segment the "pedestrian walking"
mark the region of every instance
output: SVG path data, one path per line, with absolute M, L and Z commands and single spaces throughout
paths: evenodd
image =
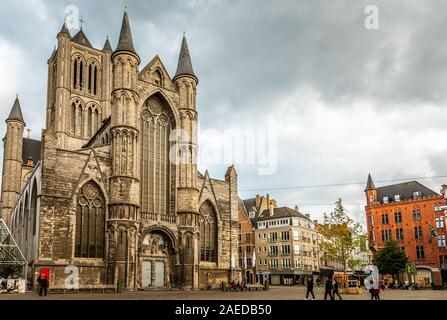
M 370 287 L 369 291 L 371 295 L 371 300 L 375 300 L 375 291 L 374 284 L 373 280 L 370 280 Z
M 44 295 L 46 296 L 48 292 L 49 282 L 48 284 L 48 279 L 45 274 L 41 275 L 40 275 L 38 279 L 39 287 L 39 294 L 40 296 Z M 40 282 L 39 280 L 40 278 Z
M 374 297 L 375 295 L 375 300 L 380 300 L 380 288 L 381 287 L 377 288 L 373 291 L 375 291 Z
M 339 293 L 339 284 L 337 280 L 335 279 L 334 278 L 333 285 L 333 300 L 335 300 L 335 296 L 336 294 L 339 298 L 339 300 L 343 300 L 342 299 Z
M 326 281 L 325 286 L 325 295 L 324 300 L 327 300 L 327 296 L 329 295 L 330 300 L 334 300 L 332 292 L 333 288 L 332 277 L 331 275 Z
M 314 291 L 313 293 L 314 283 L 312 277 L 308 277 L 307 282 L 307 290 L 305 300 L 307 300 L 309 296 L 309 292 L 311 294 L 313 298 L 312 300 L 315 300 Z

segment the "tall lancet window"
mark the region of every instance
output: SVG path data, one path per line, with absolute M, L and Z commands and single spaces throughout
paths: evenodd
M 75 257 L 86 258 L 103 258 L 104 254 L 104 236 L 105 214 L 105 201 L 101 190 L 96 183 L 89 181 L 81 189 L 77 197 L 76 222 L 75 247 Z
M 140 158 L 141 164 L 141 191 L 142 211 L 143 217 L 145 213 L 160 214 L 174 214 L 174 210 L 175 192 L 175 176 L 174 169 L 169 157 L 171 145 L 170 140 L 170 133 L 175 127 L 175 120 L 171 110 L 162 98 L 157 96 L 153 96 L 147 100 L 141 113 L 141 122 L 142 134 L 141 136 L 142 150 Z
M 209 201 L 205 201 L 202 205 L 199 210 L 199 217 L 200 243 L 200 260 L 203 261 L 213 262 L 217 262 L 217 224 L 216 213 L 213 205 Z

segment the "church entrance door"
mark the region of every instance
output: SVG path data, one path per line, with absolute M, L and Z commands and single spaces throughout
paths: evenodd
M 157 287 L 161 287 L 165 286 L 165 266 L 164 262 L 157 261 L 155 265 L 155 286 Z
M 150 287 L 152 284 L 152 262 L 150 261 L 143 261 L 142 266 L 142 285 L 145 289 L 145 287 Z

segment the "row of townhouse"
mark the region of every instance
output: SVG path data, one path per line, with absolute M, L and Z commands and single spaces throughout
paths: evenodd
M 290 285 L 295 284 L 304 284 L 306 277 L 313 276 L 323 281 L 328 275 L 341 273 L 342 269 L 340 264 L 329 260 L 321 249 L 321 244 L 324 240 L 322 235 L 318 232 L 318 221 L 311 219 L 310 214 L 301 214 L 296 206 L 294 210 L 288 207 L 277 207 L 276 201 L 267 195 L 266 197 L 257 195 L 255 198 L 239 201 L 239 265 L 243 271 L 244 280 L 249 283 L 257 282 L 262 283 L 267 279 L 272 284 Z M 365 257 L 365 265 L 371 260 Z

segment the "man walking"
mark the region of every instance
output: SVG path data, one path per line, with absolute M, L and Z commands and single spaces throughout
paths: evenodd
M 333 285 L 333 300 L 335 300 L 335 296 L 336 294 L 339 298 L 339 300 L 343 300 L 342 299 L 339 293 L 339 284 L 337 280 L 335 279 L 334 278 Z
M 305 300 L 307 300 L 309 296 L 309 292 L 311 294 L 313 298 L 312 300 L 315 300 L 315 297 L 313 292 L 314 284 L 312 277 L 313 276 L 311 276 L 307 278 L 307 290 Z
M 329 295 L 330 300 L 334 300 L 332 293 L 333 288 L 332 277 L 333 276 L 329 276 L 327 280 L 326 279 L 325 288 L 325 295 L 324 300 L 327 300 L 327 295 Z
M 49 287 L 48 279 L 45 274 L 42 274 L 40 277 L 40 283 L 39 294 L 40 296 L 44 295 L 46 296 L 48 292 L 48 285 Z

